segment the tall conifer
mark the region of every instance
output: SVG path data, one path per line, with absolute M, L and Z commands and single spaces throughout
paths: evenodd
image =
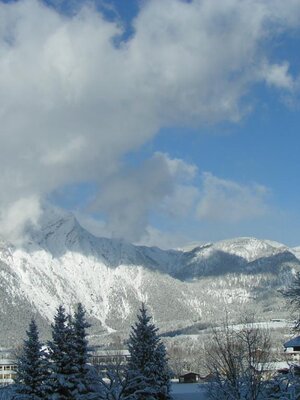
M 52 340 L 48 343 L 49 353 L 51 361 L 51 376 L 50 380 L 51 386 L 51 400 L 74 400 L 73 392 L 74 392 L 76 385 L 76 369 L 74 363 L 74 359 L 75 355 L 73 345 L 72 347 L 73 339 L 73 332 L 72 328 L 71 317 L 66 314 L 64 307 L 60 305 L 54 318 L 54 324 L 52 324 Z
M 34 319 L 32 319 L 29 325 L 29 329 L 26 333 L 28 338 L 24 340 L 23 348 L 17 364 L 17 372 L 15 381 L 16 383 L 16 393 L 13 399 L 32 400 L 46 399 L 49 391 L 48 383 L 49 369 L 47 358 L 45 353 L 42 349 L 42 345 L 39 339 L 38 329 Z
M 137 317 L 138 320 L 132 328 L 128 344 L 128 348 L 130 353 L 130 358 L 127 369 L 128 386 L 126 390 L 126 395 L 135 399 L 142 400 L 150 400 L 155 399 L 165 400 L 170 399 L 170 371 L 168 366 L 165 348 L 158 335 L 158 329 L 151 321 L 151 316 L 147 315 L 147 310 L 144 304 L 142 304 L 139 315 Z
M 84 307 L 79 303 L 76 310 L 74 314 L 74 318 L 72 322 L 73 332 L 72 340 L 72 344 L 74 355 L 75 375 L 75 379 L 76 388 L 74 393 L 74 397 L 79 400 L 94 398 L 94 392 L 92 388 L 93 384 L 91 373 L 91 369 L 88 364 L 89 351 L 87 337 L 87 333 L 86 329 L 90 327 L 90 325 L 86 320 Z

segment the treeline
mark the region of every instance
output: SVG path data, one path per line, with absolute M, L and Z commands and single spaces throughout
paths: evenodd
M 158 330 L 152 322 L 144 303 L 140 308 L 136 323 L 132 327 L 128 343 L 128 348 L 130 355 L 129 361 L 122 370 L 109 370 L 106 377 L 101 376 L 89 362 L 89 350 L 87 336 L 87 330 L 89 326 L 83 306 L 79 303 L 74 315 L 67 314 L 63 306 L 59 306 L 52 325 L 52 338 L 44 347 L 40 341 L 38 328 L 33 318 L 30 323 L 21 353 L 18 358 L 17 370 L 14 388 L 13 400 L 92 400 L 96 399 L 117 400 L 170 400 L 170 380 L 171 374 L 168 364 L 165 347 L 158 335 Z

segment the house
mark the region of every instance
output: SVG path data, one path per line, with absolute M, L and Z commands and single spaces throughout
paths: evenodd
M 200 381 L 200 374 L 192 372 L 187 372 L 179 377 L 179 383 L 196 383 Z
M 299 360 L 300 358 L 300 336 L 298 336 L 284 343 L 284 346 L 286 355 L 290 356 L 290 358 Z
M 260 368 L 260 369 L 263 373 L 264 377 L 269 378 L 270 378 L 275 375 L 280 374 L 288 374 L 291 369 L 292 367 L 293 369 L 293 364 L 290 363 L 286 361 L 279 361 L 275 362 L 271 362 L 263 364 Z
M 14 381 L 14 377 L 16 373 L 17 367 L 16 360 L 12 359 L 4 358 L 0 358 L 0 386 L 4 386 L 12 384 Z
M 97 350 L 93 352 L 90 356 L 89 361 L 97 370 L 102 372 L 106 372 L 111 369 L 116 369 L 122 370 L 125 366 L 130 358 L 130 354 L 128 350 L 118 350 L 109 349 L 105 350 Z

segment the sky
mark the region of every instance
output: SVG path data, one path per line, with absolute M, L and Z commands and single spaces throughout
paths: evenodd
M 170 248 L 243 236 L 274 240 L 293 246 L 300 245 L 300 133 L 300 0 L 142 0 L 43 0 L 0 1 L 0 186 L 0 233 L 14 242 L 20 239 L 30 224 L 38 225 L 46 204 L 54 205 L 73 212 L 83 226 L 98 236 L 122 238 L 134 243 Z

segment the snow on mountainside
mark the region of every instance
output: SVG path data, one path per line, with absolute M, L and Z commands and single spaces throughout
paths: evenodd
M 290 282 L 296 270 L 300 270 L 300 262 L 286 246 L 277 243 L 250 238 L 239 238 L 195 247 L 189 250 L 164 250 L 133 245 L 121 240 L 97 238 L 82 228 L 72 214 L 53 209 L 44 212 L 39 229 L 30 228 L 27 233 L 28 240 L 20 247 L 15 247 L 3 240 L 0 244 L 0 324 L 6 328 L 0 335 L 0 343 L 15 341 L 24 334 L 24 330 L 33 312 L 43 326 L 43 333 L 47 336 L 47 325 L 52 318 L 56 307 L 61 303 L 71 310 L 78 301 L 84 304 L 93 323 L 93 331 L 94 337 L 105 332 L 126 331 L 135 317 L 137 309 L 142 301 L 146 302 L 155 320 L 163 330 L 175 330 L 179 327 L 190 326 L 200 321 L 209 323 L 222 317 L 225 306 L 230 308 L 232 315 L 240 312 L 243 307 L 253 307 L 263 317 L 285 314 L 284 303 L 277 289 Z
M 300 261 L 300 246 L 298 246 L 293 248 L 292 247 L 291 251 Z
M 215 248 L 230 254 L 233 254 L 243 258 L 247 261 L 250 262 L 262 257 L 271 256 L 287 250 L 286 246 L 279 243 L 266 240 L 262 241 L 255 238 L 250 238 L 246 237 L 244 238 L 232 239 L 219 242 L 215 244 Z

